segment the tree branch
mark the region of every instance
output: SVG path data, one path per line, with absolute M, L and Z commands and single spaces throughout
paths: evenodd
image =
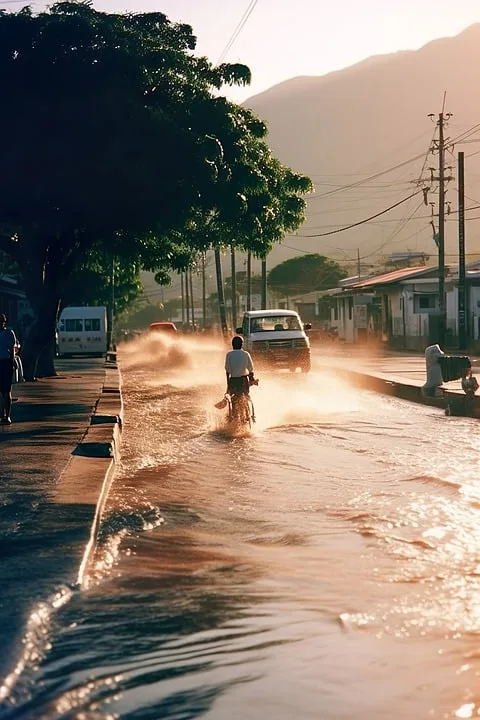
M 19 250 L 19 243 L 14 240 L 11 236 L 4 234 L 0 234 L 0 249 L 15 260 L 19 259 L 18 258 Z

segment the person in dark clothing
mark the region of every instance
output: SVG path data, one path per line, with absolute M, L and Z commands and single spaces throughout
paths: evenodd
M 17 345 L 17 340 L 13 330 L 7 328 L 7 316 L 1 312 L 0 317 L 0 387 L 1 411 L 0 424 L 11 424 L 11 416 L 10 418 L 12 400 L 11 391 L 13 375 L 15 349 Z

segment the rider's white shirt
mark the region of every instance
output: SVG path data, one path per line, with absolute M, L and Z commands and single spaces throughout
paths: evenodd
M 250 354 L 242 349 L 234 349 L 226 354 L 225 365 L 225 369 L 231 377 L 242 377 L 254 372 L 253 363 Z

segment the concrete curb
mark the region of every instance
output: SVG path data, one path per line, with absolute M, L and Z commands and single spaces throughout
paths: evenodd
M 101 394 L 94 408 L 89 425 L 81 441 L 74 450 L 66 467 L 59 478 L 53 502 L 79 507 L 84 512 L 86 507 L 91 508 L 91 521 L 86 527 L 85 548 L 79 569 L 76 582 L 82 589 L 88 586 L 88 568 L 92 559 L 102 513 L 114 473 L 116 463 L 120 457 L 120 447 L 123 422 L 123 404 L 121 390 L 121 376 L 115 360 L 110 353 L 105 365 L 105 377 Z
M 441 395 L 433 397 L 424 396 L 421 389 L 424 382 L 411 379 L 408 383 L 379 375 L 376 375 L 334 367 L 326 367 L 325 369 L 357 387 L 370 390 L 382 394 L 395 397 L 419 404 L 435 407 L 447 411 L 447 414 L 480 418 L 480 397 L 475 397 L 469 401 L 463 393 L 459 391 L 441 388 Z

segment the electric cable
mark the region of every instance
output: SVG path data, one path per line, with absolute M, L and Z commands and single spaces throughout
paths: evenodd
M 258 1 L 259 0 L 251 0 L 248 6 L 227 43 L 222 52 L 216 64 L 221 64 L 238 37 L 253 11 Z
M 449 139 L 448 144 L 453 145 L 462 143 L 478 130 L 480 130 L 480 123 L 473 126 L 468 130 L 463 133 L 452 139 Z
M 322 237 L 334 234 L 345 231 L 366 223 L 382 215 L 407 201 L 420 193 L 420 191 L 416 191 L 405 198 L 383 210 L 365 219 L 341 228 L 324 233 L 317 234 L 303 235 L 297 235 L 297 237 L 309 238 L 312 237 Z
M 323 193 L 320 195 L 311 195 L 307 200 L 316 200 L 359 186 L 388 173 L 405 166 L 425 156 L 423 152 L 409 159 L 387 169 L 374 174 L 366 178 L 340 187 L 334 190 Z

